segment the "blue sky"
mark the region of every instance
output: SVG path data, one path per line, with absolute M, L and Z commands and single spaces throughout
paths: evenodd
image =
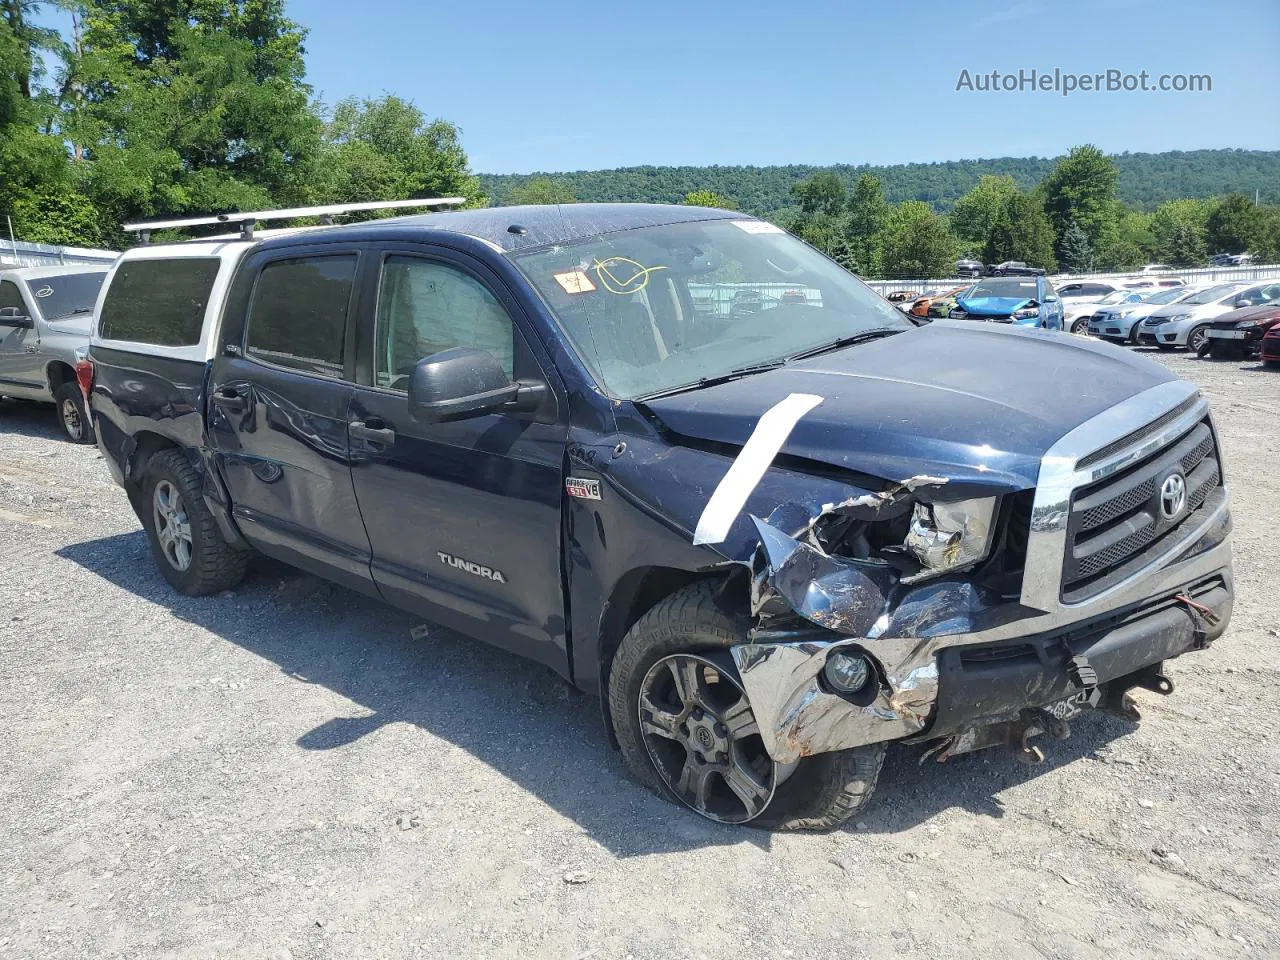
M 1004 156 L 1056 156 L 1074 144 L 1093 142 L 1110 152 L 1229 147 L 1280 149 L 1279 0 L 790 0 L 725 0 L 581 3 L 498 0 L 478 3 L 408 0 L 288 0 L 289 15 L 308 27 L 308 79 L 323 102 L 393 92 L 413 100 L 429 115 L 458 123 L 475 171 L 531 172 L 652 164 L 890 163 Z M 1018 69 L 1080 73 L 1107 71 L 1212 75 L 1212 92 L 1012 93 L 956 92 L 960 71 L 1017 73 Z

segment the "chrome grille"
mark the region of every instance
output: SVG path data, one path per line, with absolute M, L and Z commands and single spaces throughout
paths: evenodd
M 1118 472 L 1077 489 L 1072 496 L 1067 523 L 1066 553 L 1063 566 L 1062 601 L 1077 602 L 1095 595 L 1155 559 L 1178 540 L 1179 532 L 1222 487 L 1222 475 L 1212 428 L 1207 418 L 1195 422 L 1156 450 Z M 1187 407 L 1185 403 L 1139 431 L 1130 434 L 1082 459 L 1081 463 L 1098 463 L 1103 457 L 1116 452 L 1169 425 Z M 1161 484 L 1174 473 L 1181 473 L 1186 481 L 1187 506 L 1177 515 L 1168 519 L 1161 511 Z

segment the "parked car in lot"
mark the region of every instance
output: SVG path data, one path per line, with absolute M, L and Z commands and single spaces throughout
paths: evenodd
M 957 260 L 954 265 L 957 277 L 971 277 L 975 278 L 979 277 L 983 274 L 985 269 L 983 264 L 978 261 L 970 259 Z
M 1063 329 L 1063 308 L 1049 280 L 1039 273 L 1019 276 L 989 277 L 976 283 L 958 295 L 955 308 L 948 314 L 951 319 L 966 319 L 1058 330 Z
M 1207 354 L 1215 358 L 1238 359 L 1252 354 L 1259 349 L 1266 333 L 1280 321 L 1280 301 L 1274 301 L 1259 306 L 1245 307 L 1227 312 L 1213 321 L 1198 352 L 1203 356 Z
M 1183 301 L 1206 289 L 1208 285 L 1200 284 L 1155 291 L 1138 302 L 1121 303 L 1115 306 L 1100 307 L 1090 319 L 1087 332 L 1091 335 L 1111 342 L 1136 344 L 1139 322 L 1162 307 Z
M 1270 281 L 1259 283 L 1236 281 L 1211 287 L 1178 303 L 1160 309 L 1140 322 L 1138 337 L 1139 344 L 1155 345 L 1164 351 L 1186 346 L 1193 352 L 1198 352 L 1204 343 L 1213 319 L 1233 309 L 1261 304 L 1280 297 L 1280 282 Z
M 1038 760 L 1037 735 L 1066 736 L 1071 717 L 1092 706 L 1134 717 L 1129 689 L 1173 692 L 1162 662 L 1206 647 L 1226 629 L 1232 605 L 1228 499 L 1206 400 L 1161 365 L 1084 340 L 989 324 L 914 324 L 845 270 L 778 228 L 735 212 L 679 206 L 578 204 L 473 210 L 312 231 L 257 242 L 177 244 L 126 252 L 106 282 L 85 371 L 101 452 L 143 523 L 157 567 L 178 592 L 197 595 L 235 587 L 255 549 L 539 662 L 602 699 L 604 718 L 636 779 L 714 821 L 807 829 L 836 826 L 869 799 L 888 740 L 929 741 L 940 758 L 1002 743 Z M 763 287 L 780 282 L 821 295 L 734 319 L 693 311 L 690 290 L 720 275 Z
M 1280 325 L 1273 325 L 1264 337 L 1260 345 L 1260 359 L 1264 366 L 1271 367 L 1280 367 Z
M 1103 281 L 1070 281 L 1057 285 L 1056 290 L 1065 307 L 1076 301 L 1086 301 L 1095 302 L 1118 289 L 1123 289 L 1119 284 Z
M 1118 289 L 1096 300 L 1088 300 L 1076 299 L 1064 305 L 1064 327 L 1074 334 L 1086 333 L 1090 322 L 1101 309 L 1142 302 L 1147 294 L 1138 290 Z
M 0 271 L 0 396 L 54 403 L 58 423 L 66 438 L 76 443 L 93 443 L 94 437 L 85 406 L 85 398 L 75 376 L 75 366 L 87 353 L 93 306 L 107 271 L 107 267 L 30 267 Z

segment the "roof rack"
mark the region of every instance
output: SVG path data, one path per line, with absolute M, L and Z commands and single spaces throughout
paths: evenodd
M 148 244 L 153 230 L 178 229 L 209 225 L 234 224 L 239 226 L 241 240 L 253 241 L 255 226 L 260 222 L 312 217 L 319 217 L 329 226 L 333 216 L 356 211 L 434 207 L 459 206 L 467 201 L 460 197 L 383 201 L 360 202 L 273 210 L 226 213 L 203 217 L 149 221 L 126 224 L 121 228 L 126 232 L 139 233 L 142 244 Z

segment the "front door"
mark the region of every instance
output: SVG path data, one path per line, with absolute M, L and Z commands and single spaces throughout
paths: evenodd
M 227 485 L 237 523 L 246 538 L 262 552 L 357 589 L 374 593 L 369 572 L 370 547 L 355 499 L 350 467 L 347 421 L 353 390 L 348 318 L 354 307 L 359 255 L 330 249 L 308 254 L 291 249 L 284 260 L 258 253 L 241 270 L 230 298 L 220 355 L 214 360 L 209 384 L 210 432 L 220 473 Z
M 368 385 L 356 388 L 350 415 L 351 453 L 356 494 L 372 547 L 373 578 L 386 598 L 432 620 L 565 671 L 567 667 L 561 556 L 561 513 L 567 420 L 563 401 L 537 414 L 495 413 L 447 423 L 422 423 L 409 417 L 406 392 L 409 376 L 418 359 L 457 345 L 476 347 L 492 352 L 514 379 L 540 379 L 561 395 L 549 365 L 537 360 L 519 326 L 524 320 L 500 283 L 479 264 L 442 252 L 433 256 L 383 250 L 379 262 L 370 264 L 370 309 L 362 312 L 362 360 L 368 356 Z
M 39 400 L 44 394 L 44 385 L 40 368 L 38 328 L 0 325 L 0 394 Z M 34 311 L 25 303 L 19 284 L 6 280 L 0 282 L 0 308 L 16 308 L 18 315 L 31 317 L 35 323 Z

